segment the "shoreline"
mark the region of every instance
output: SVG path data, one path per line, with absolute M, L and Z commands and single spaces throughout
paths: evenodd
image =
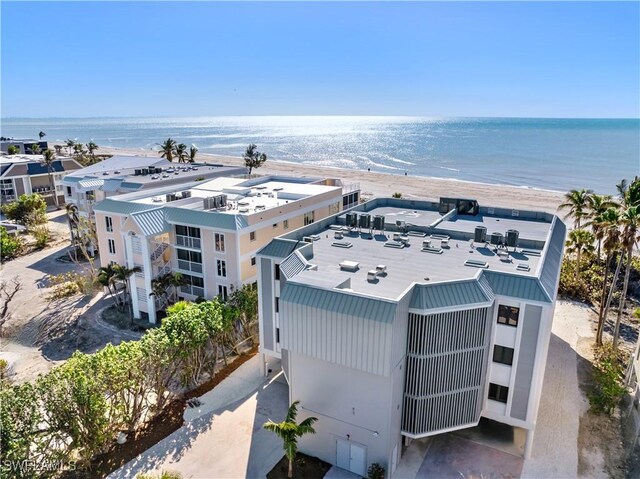
M 559 205 L 564 201 L 563 192 L 526 186 L 503 185 L 466 180 L 385 173 L 371 171 L 353 170 L 331 166 L 317 166 L 287 161 L 269 160 L 255 173 L 262 174 L 339 178 L 345 185 L 359 183 L 362 196 L 366 197 L 381 196 L 390 196 L 396 192 L 401 192 L 404 198 L 437 200 L 441 197 L 455 197 L 476 199 L 484 206 L 491 206 L 545 211 L 556 213 Z M 134 148 L 108 147 L 99 147 L 96 154 L 110 154 L 114 155 L 160 157 L 159 151 Z M 241 157 L 203 153 L 198 153 L 196 160 L 200 162 L 212 162 L 223 163 L 235 166 L 244 164 Z M 51 144 L 62 144 L 57 142 Z

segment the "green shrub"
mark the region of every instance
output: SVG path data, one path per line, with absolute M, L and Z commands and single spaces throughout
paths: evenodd
M 0 359 L 0 389 L 10 385 L 11 383 L 10 374 L 11 376 L 11 369 L 7 360 L 3 359 Z
M 182 479 L 181 473 L 173 471 L 164 471 L 164 469 L 161 473 L 157 474 L 146 473 L 137 475 L 135 479 Z
M 33 193 L 28 195 L 24 194 L 19 196 L 19 200 L 2 205 L 2 211 L 8 219 L 16 221 L 24 225 L 33 225 L 42 224 L 47 221 L 46 214 L 46 203 L 42 196 L 36 193 Z
M 15 155 L 20 153 L 20 150 L 18 146 L 16 145 L 10 145 L 7 150 L 7 154 L 10 155 Z
M 392 194 L 392 198 L 396 198 L 398 199 L 402 198 L 402 193 L 400 192 L 395 192 Z
M 0 244 L 1 260 L 4 261 L 12 258 L 20 254 L 24 246 L 24 244 L 21 238 L 14 236 L 8 234 L 5 227 L 0 226 Z
M 53 239 L 49 230 L 46 226 L 38 226 L 30 229 L 30 233 L 35 239 L 35 247 L 38 249 L 42 249 L 47 246 L 47 244 Z
M 368 469 L 367 475 L 368 479 L 384 479 L 385 475 L 385 469 L 377 463 L 373 463 Z
M 565 255 L 561 268 L 559 290 L 559 294 L 589 303 L 599 303 L 604 275 L 604 267 L 596 261 L 594 256 L 583 258 L 580 279 L 576 275 L 576 260 Z M 609 275 L 609 281 L 611 281 L 612 272 L 610 270 Z
M 612 343 L 607 343 L 595 349 L 594 379 L 594 385 L 592 390 L 588 395 L 590 404 L 593 411 L 601 413 L 611 414 L 623 396 L 625 389 L 622 384 L 624 373 L 624 359 L 621 352 L 613 348 Z

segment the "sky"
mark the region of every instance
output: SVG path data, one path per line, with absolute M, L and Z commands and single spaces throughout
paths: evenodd
M 37 3 L 1 1 L 1 117 L 203 116 L 208 115 L 373 115 L 639 118 L 640 114 L 640 2 L 424 3 L 265 2 L 261 3 L 153 2 L 55 2 Z

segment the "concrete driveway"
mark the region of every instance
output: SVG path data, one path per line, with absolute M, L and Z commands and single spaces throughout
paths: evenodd
M 201 398 L 203 403 L 200 408 L 186 411 L 184 426 L 109 476 L 110 479 L 133 478 L 139 473 L 165 470 L 178 471 L 186 478 L 264 478 L 283 455 L 282 442 L 273 434 L 263 429 L 262 424 L 269 419 L 276 421 L 284 420 L 288 406 L 288 387 L 281 372 L 276 371 L 267 378 L 261 375 L 259 359 L 257 355 L 244 364 L 215 388 Z

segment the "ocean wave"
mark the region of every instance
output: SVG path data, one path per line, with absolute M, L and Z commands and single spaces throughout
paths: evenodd
M 446 170 L 456 172 L 460 172 L 461 170 L 456 168 L 441 166 L 436 166 L 437 168 Z
M 415 165 L 415 163 L 413 162 L 408 161 L 399 159 L 390 155 L 385 153 L 381 153 L 381 155 L 393 162 L 409 165 Z
M 244 143 L 218 143 L 220 144 L 215 144 L 209 145 L 203 148 L 212 149 L 224 149 L 241 148 L 245 148 L 248 146 Z

